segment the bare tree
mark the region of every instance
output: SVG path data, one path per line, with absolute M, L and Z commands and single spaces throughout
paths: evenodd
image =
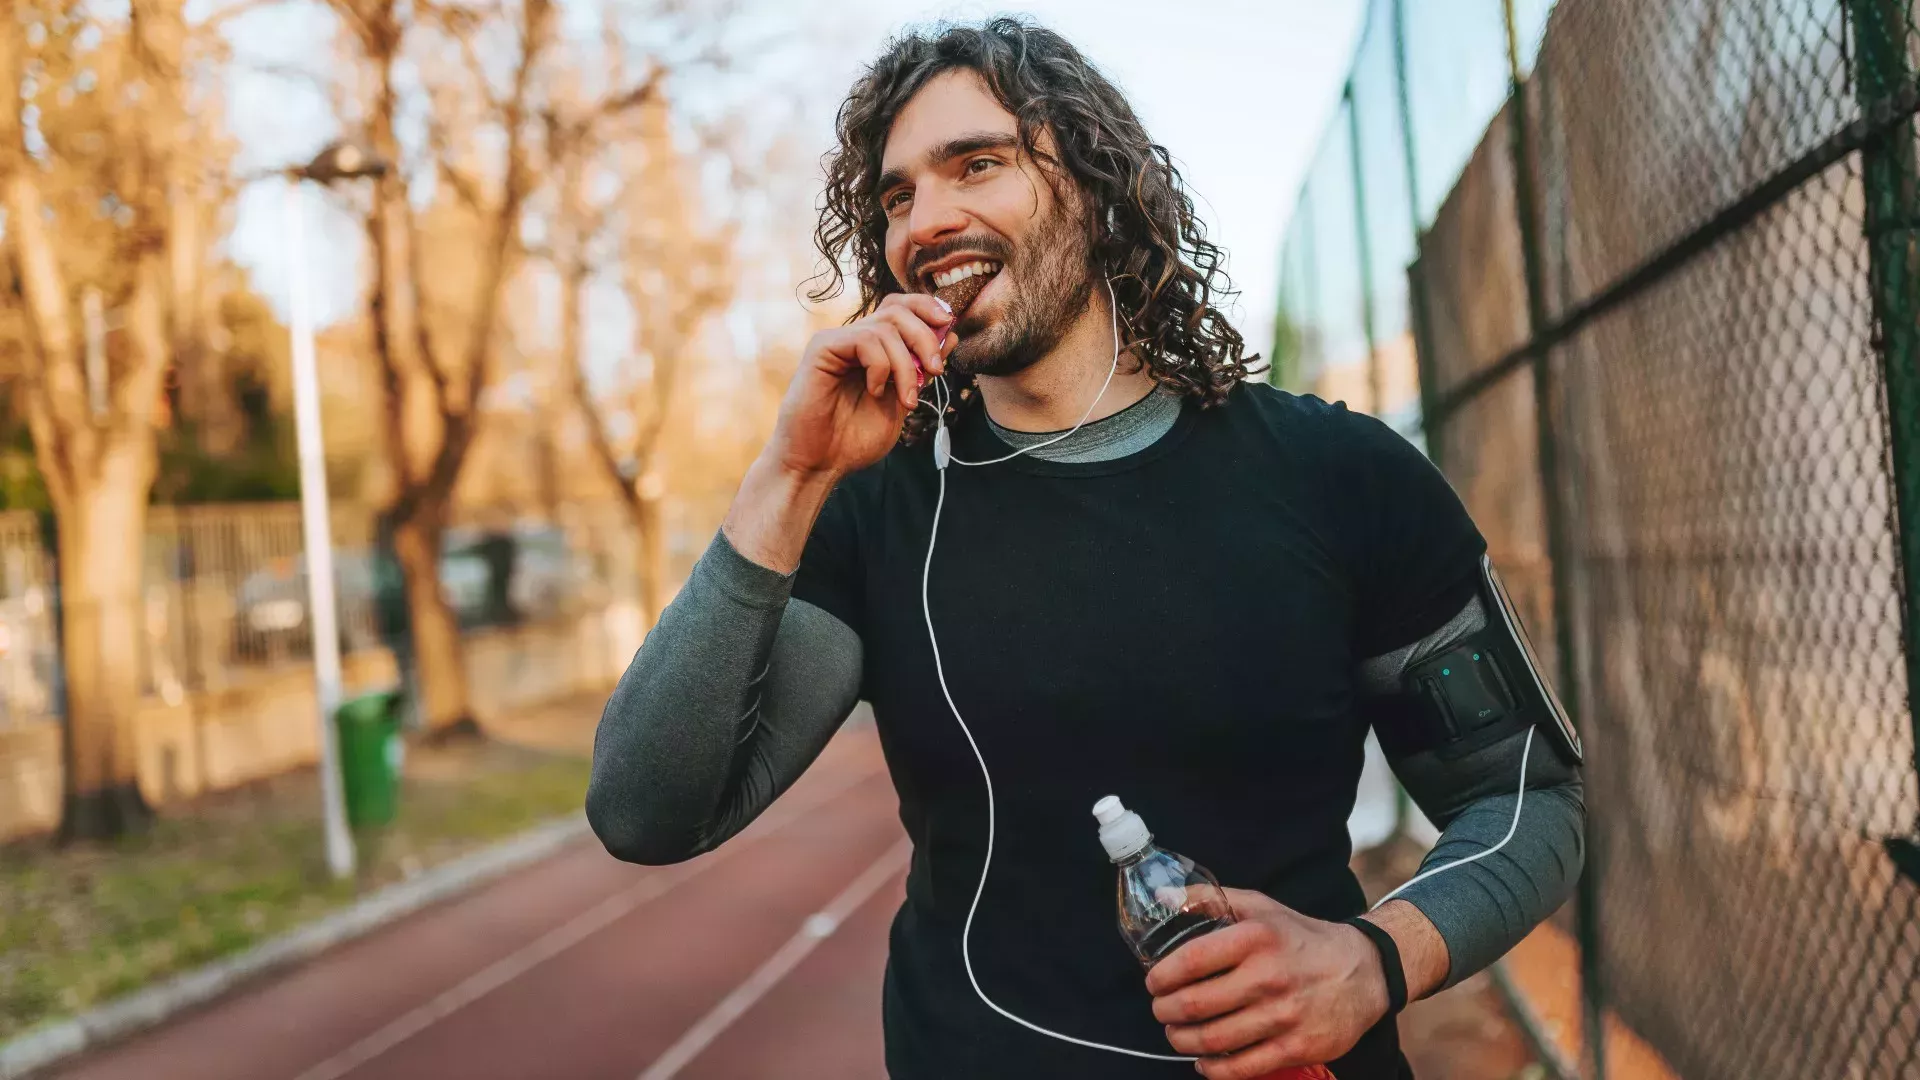
M 373 82 L 365 129 L 376 155 L 404 165 L 381 180 L 366 224 L 374 261 L 369 307 L 375 352 L 383 372 L 385 425 L 397 491 L 384 513 L 404 576 L 427 724 L 434 731 L 474 730 L 456 620 L 440 593 L 438 565 L 455 482 L 476 434 L 479 400 L 495 375 L 502 297 L 525 247 L 523 210 L 556 162 L 572 160 L 575 146 L 592 141 L 603 122 L 653 97 L 659 86 L 659 70 L 629 84 L 612 81 L 602 96 L 560 120 L 548 101 L 563 52 L 553 0 L 513 0 L 506 4 L 468 7 L 393 0 L 334 0 Z M 436 241 L 459 245 L 448 229 L 432 230 L 409 199 L 410 187 L 430 178 L 439 211 L 447 203 L 475 240 L 452 274 L 429 273 L 427 247 Z M 396 126 L 402 107 L 398 68 L 407 57 L 426 73 L 427 160 L 408 164 Z M 456 287 L 434 287 L 450 277 Z
M 58 519 L 63 655 L 67 685 L 66 780 L 62 833 L 67 838 L 109 837 L 144 821 L 151 814 L 138 788 L 133 722 L 140 694 L 142 544 L 146 505 L 156 469 L 155 421 L 172 350 L 172 265 L 202 257 L 203 252 L 178 250 L 200 239 L 175 233 L 174 199 L 182 197 L 183 148 L 196 142 L 187 94 L 189 29 L 181 0 L 133 0 L 124 23 L 102 21 L 88 4 L 64 1 L 11 9 L 0 23 L 0 195 L 6 211 L 4 251 L 25 317 L 21 394 L 35 453 Z M 78 317 L 84 292 L 97 291 L 120 314 L 123 330 L 112 349 L 88 352 Z
M 475 732 L 457 622 L 439 587 L 441 545 L 455 482 L 476 432 L 479 398 L 492 378 L 494 315 L 515 254 L 521 207 L 533 182 L 525 142 L 537 67 L 554 34 L 554 10 L 549 0 L 527 0 L 501 20 L 510 25 L 512 55 L 502 89 L 481 62 L 475 39 L 495 22 L 474 9 L 378 0 L 333 0 L 372 84 L 365 131 L 375 155 L 397 166 L 378 179 L 366 224 L 374 274 L 367 300 L 373 344 L 384 390 L 381 407 L 396 490 L 382 512 L 402 574 L 426 727 L 438 733 Z M 408 161 L 397 126 L 402 107 L 399 71 L 412 40 L 432 36 L 417 49 L 452 48 L 470 56 L 475 93 L 501 138 L 491 177 L 471 174 L 463 161 L 450 160 L 443 117 L 434 116 L 434 142 L 426 161 Z M 427 241 L 409 189 L 425 172 L 438 192 L 452 191 L 475 228 L 474 265 L 458 297 L 430 297 L 425 266 Z M 432 309 L 436 300 L 461 314 L 465 332 L 453 330 Z
M 639 99 L 617 138 L 601 143 L 580 139 L 558 144 L 567 150 L 555 169 L 557 193 L 552 224 L 554 260 L 561 287 L 561 347 L 572 395 L 585 423 L 589 449 L 627 508 L 641 542 L 641 604 L 649 621 L 657 615 L 665 601 L 665 541 L 661 510 L 667 483 L 659 468 L 658 451 L 677 388 L 704 324 L 732 301 L 732 231 L 702 222 L 689 161 L 675 145 L 670 104 L 663 89 Z M 609 246 L 617 253 L 619 280 L 635 321 L 632 350 L 620 383 L 606 396 L 595 394 L 585 332 L 585 294 L 605 259 L 596 259 L 596 248 Z

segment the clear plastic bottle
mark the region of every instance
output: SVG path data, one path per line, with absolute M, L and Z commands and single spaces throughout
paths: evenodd
M 1148 969 L 1186 942 L 1235 922 L 1235 914 L 1215 875 L 1186 856 L 1157 847 L 1139 814 L 1127 810 L 1116 796 L 1106 796 L 1093 807 L 1101 842 L 1117 870 L 1117 908 L 1121 934 L 1144 968 Z M 1325 1065 L 1283 1068 L 1257 1080 L 1337 1080 Z
M 1212 873 L 1186 856 L 1157 847 L 1139 815 L 1126 809 L 1116 796 L 1106 796 L 1093 809 L 1104 848 L 1117 869 L 1117 905 L 1120 934 L 1145 968 L 1149 968 L 1187 941 L 1234 922 L 1234 914 L 1223 890 Z

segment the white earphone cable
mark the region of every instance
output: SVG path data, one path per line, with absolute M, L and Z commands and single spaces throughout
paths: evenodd
M 946 493 L 947 463 L 976 466 L 1000 463 L 1068 438 L 1082 428 L 1110 386 L 1117 369 L 1120 346 L 1117 327 L 1117 304 L 1110 280 L 1106 282 L 1109 293 L 1114 345 L 1113 361 L 1105 382 L 1077 423 L 1061 435 L 986 461 L 966 461 L 936 452 L 938 489 L 922 576 L 922 604 L 937 676 L 944 699 L 968 742 L 982 773 L 987 805 L 987 842 L 980 876 L 962 928 L 962 962 L 977 997 L 995 1013 L 1038 1034 L 1088 1048 L 1152 1060 L 1195 1062 L 1197 1057 L 1149 1052 L 1105 1044 L 1060 1033 L 1022 1018 L 999 1005 L 985 993 L 971 964 L 970 933 L 990 872 L 997 831 L 996 803 L 990 771 L 973 733 L 961 713 L 944 678 L 944 667 L 932 619 L 929 595 L 930 574 Z M 1512 823 L 1505 838 L 1491 848 L 1419 874 L 1382 899 L 1376 908 L 1422 880 L 1491 855 L 1505 846 L 1517 830 L 1533 733 L 1530 728 L 1521 764 L 1519 794 Z M 936 447 L 943 443 L 945 412 L 950 400 L 944 377 L 937 380 L 937 401 L 927 402 L 936 412 Z
M 971 964 L 970 943 L 971 928 L 989 875 L 996 836 L 996 807 L 990 771 L 974 736 L 955 703 L 944 677 L 944 669 L 931 614 L 928 584 L 946 492 L 946 468 L 938 468 L 938 491 L 922 578 L 923 609 L 941 691 L 977 760 L 984 782 L 987 805 L 987 842 L 980 878 L 962 928 L 962 962 L 975 994 L 994 1012 L 1034 1032 L 1077 1045 L 1146 1059 L 1185 1062 L 1196 1061 L 1195 1057 L 1155 1053 L 1108 1045 L 1056 1032 L 1018 1016 L 996 1003 L 985 993 Z M 1114 314 L 1114 358 L 1105 384 L 1076 425 L 1058 437 L 989 461 L 970 462 L 948 457 L 952 463 L 967 465 L 995 464 L 1061 440 L 1079 431 L 1111 383 L 1118 362 L 1117 305 L 1109 281 L 1107 285 Z M 942 379 L 940 400 L 935 404 L 938 425 L 943 425 L 947 400 Z
M 1515 809 L 1508 831 L 1499 842 L 1486 849 L 1420 873 L 1381 898 L 1370 910 L 1375 910 L 1413 886 L 1436 875 L 1485 858 L 1501 850 L 1516 834 L 1524 802 L 1528 762 L 1536 728 L 1529 726 L 1523 750 Z
M 1111 328 L 1114 345 L 1113 360 L 1105 380 L 1081 417 L 1070 429 L 1048 440 L 1018 449 L 1001 457 L 980 461 L 970 461 L 949 457 L 950 463 L 967 466 L 981 466 L 1001 463 L 1022 455 L 1057 443 L 1073 435 L 1084 426 L 1110 386 L 1116 373 L 1120 348 L 1117 326 L 1117 301 L 1109 279 L 1106 284 L 1110 299 Z M 945 410 L 948 403 L 947 388 L 943 376 L 940 381 L 941 399 L 938 405 L 940 423 L 944 423 Z

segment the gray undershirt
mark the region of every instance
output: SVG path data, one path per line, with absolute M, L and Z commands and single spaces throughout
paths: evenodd
M 1121 458 L 1147 448 L 1173 427 L 1180 415 L 1182 398 L 1175 393 L 1157 386 L 1153 391 L 1118 413 L 1085 425 L 1063 440 L 1065 432 L 1029 433 L 1005 428 L 988 416 L 988 424 L 993 434 L 1012 449 L 1028 451 L 1032 457 L 1060 463 L 1091 463 Z
M 743 558 L 718 534 L 631 663 L 607 703 L 597 733 L 586 812 L 598 836 L 616 857 L 649 865 L 681 861 L 710 850 L 743 829 L 810 766 L 857 701 L 863 662 L 862 642 L 851 628 L 815 605 L 789 598 L 794 579 Z M 1450 952 L 1449 986 L 1488 966 L 1567 900 L 1583 863 L 1584 806 L 1579 775 L 1537 737 L 1528 761 L 1523 820 L 1501 851 L 1422 882 L 1401 894 L 1433 923 Z M 1513 825 L 1524 734 L 1445 762 L 1432 752 L 1389 761 L 1416 804 L 1443 831 L 1421 871 L 1495 846 Z M 1024 433 L 988 421 L 999 440 L 1044 460 L 1082 463 L 1116 459 L 1143 450 L 1171 430 L 1180 415 L 1182 398 L 1158 388 L 1127 408 L 1044 447 L 1060 433 Z M 1447 625 L 1421 641 L 1361 664 L 1356 680 L 1362 695 L 1394 691 L 1405 668 L 1484 626 L 1486 616 L 1476 599 Z

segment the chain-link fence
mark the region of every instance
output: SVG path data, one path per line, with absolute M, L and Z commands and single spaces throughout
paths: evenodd
M 1398 94 L 1400 140 L 1329 136 L 1290 233 L 1282 323 L 1296 385 L 1317 389 L 1342 357 L 1306 348 L 1342 319 L 1388 329 L 1401 318 L 1417 340 L 1423 435 L 1479 523 L 1587 735 L 1590 863 L 1578 921 L 1588 999 L 1628 1024 L 1689 1080 L 1781 1075 L 1886 1078 L 1920 1075 L 1920 808 L 1911 686 L 1920 573 L 1920 192 L 1913 118 L 1920 42 L 1909 0 L 1563 0 L 1554 8 L 1493 0 L 1375 0 L 1344 108 Z M 1348 227 L 1362 273 L 1317 258 L 1327 229 Z M 1342 222 L 1328 222 L 1324 188 L 1343 165 L 1351 175 Z M 1349 302 L 1317 275 L 1377 284 Z M 1384 333 L 1356 361 L 1381 365 Z M 1375 239 L 1384 216 L 1406 232 Z

